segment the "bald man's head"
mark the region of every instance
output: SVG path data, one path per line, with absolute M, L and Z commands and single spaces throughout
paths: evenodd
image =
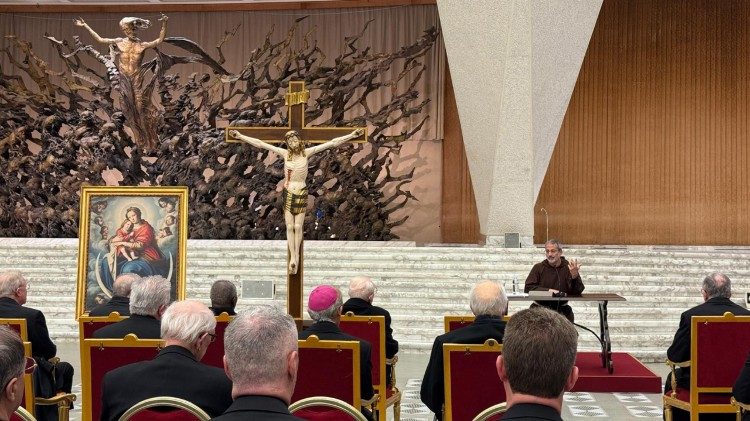
M 473 287 L 470 297 L 470 307 L 475 316 L 485 315 L 500 316 L 506 313 L 507 309 L 508 299 L 502 286 L 494 281 L 485 280 L 480 282 Z

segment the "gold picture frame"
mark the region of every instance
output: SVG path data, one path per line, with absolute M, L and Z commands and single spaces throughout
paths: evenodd
M 76 319 L 87 314 L 94 307 L 112 296 L 112 283 L 118 274 L 132 272 L 143 276 L 161 275 L 171 282 L 171 295 L 173 300 L 185 299 L 186 259 L 186 248 L 188 223 L 187 212 L 188 188 L 183 186 L 171 187 L 129 187 L 107 186 L 83 186 L 81 190 L 76 311 Z

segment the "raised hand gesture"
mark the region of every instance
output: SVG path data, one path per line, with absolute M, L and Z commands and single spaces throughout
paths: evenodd
M 571 276 L 572 280 L 579 277 L 579 270 L 581 266 L 581 265 L 576 259 L 572 259 L 572 260 L 568 262 L 568 266 Z

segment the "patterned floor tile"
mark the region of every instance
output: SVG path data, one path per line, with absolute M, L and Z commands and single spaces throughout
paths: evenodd
M 642 418 L 662 418 L 662 408 L 657 406 L 626 406 L 627 410 L 635 417 Z
M 588 402 L 596 402 L 596 401 L 592 394 L 587 392 L 569 392 L 564 394 L 564 402 L 581 402 L 579 403 Z
M 587 405 L 569 405 L 568 408 L 574 417 L 599 418 L 608 418 L 606 413 L 601 406 Z
M 626 403 L 651 403 L 651 400 L 645 395 L 641 393 L 613 393 L 616 399 L 617 399 L 621 402 Z

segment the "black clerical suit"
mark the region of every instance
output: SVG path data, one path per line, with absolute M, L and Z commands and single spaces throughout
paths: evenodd
M 96 306 L 89 312 L 89 316 L 94 317 L 109 316 L 113 312 L 118 312 L 122 316 L 130 316 L 129 303 L 129 297 L 113 296 L 109 302 Z
M 726 312 L 730 312 L 736 315 L 750 315 L 750 311 L 732 302 L 729 298 L 719 297 L 715 297 L 709 299 L 703 303 L 688 310 L 682 313 L 680 319 L 679 326 L 675 334 L 673 342 L 667 351 L 667 358 L 674 362 L 682 362 L 690 360 L 691 356 L 691 320 L 692 316 L 721 316 Z M 677 386 L 688 390 L 690 386 L 690 367 L 684 369 L 676 368 Z M 667 377 L 665 387 L 665 391 L 672 390 L 671 383 L 671 372 Z
M 391 326 L 391 317 L 388 311 L 380 307 L 373 305 L 364 299 L 356 298 L 351 298 L 343 304 L 342 313 L 346 313 L 350 311 L 355 315 L 368 316 L 384 316 L 385 321 L 386 349 L 386 358 L 390 359 L 394 357 L 398 351 L 398 342 L 393 337 L 393 330 Z M 392 366 L 386 364 L 386 380 L 390 386 Z
M 219 416 L 232 404 L 231 390 L 233 386 L 223 370 L 203 364 L 187 349 L 180 346 L 173 345 L 165 347 L 153 360 L 134 363 L 113 370 L 105 374 L 102 384 L 102 421 L 117 421 L 124 412 L 136 403 L 148 398 L 163 396 L 182 398 L 195 404 L 211 416 Z
M 482 344 L 488 339 L 494 339 L 501 343 L 504 335 L 505 323 L 500 316 L 479 315 L 472 324 L 436 337 L 432 349 L 430 358 L 422 382 L 420 396 L 423 403 L 436 415 L 437 419 L 442 419 L 442 412 L 444 401 L 443 345 L 447 343 L 472 344 Z
M 737 401 L 745 404 L 750 403 L 750 354 L 749 352 L 746 361 L 733 387 L 733 395 Z M 742 419 L 742 421 L 750 421 L 750 412 L 744 412 Z
M 44 314 L 38 310 L 21 305 L 11 297 L 0 297 L 0 318 L 22 318 L 26 320 L 28 338 L 32 346 L 32 354 L 38 365 L 38 369 L 34 372 L 34 388 L 36 396 L 48 398 L 53 396 L 60 391 L 71 393 L 74 370 L 71 364 L 62 361 L 53 366 L 48 360 L 56 355 L 56 346 L 50 338 Z M 44 406 L 38 405 L 36 408 L 38 420 L 57 420 L 57 409 L 53 406 Z
M 360 369 L 361 397 L 366 400 L 372 399 L 374 392 L 372 382 L 371 345 L 369 342 L 349 335 L 341 331 L 339 327 L 335 323 L 327 321 L 321 321 L 313 324 L 303 331 L 299 333 L 299 338 L 303 340 L 314 334 L 321 340 L 360 341 Z
M 93 338 L 123 338 L 130 333 L 134 334 L 140 339 L 161 339 L 160 326 L 160 321 L 151 316 L 137 315 L 132 315 L 126 319 L 120 321 L 100 328 L 93 333 Z
M 280 399 L 275 397 L 254 395 L 238 396 L 229 408 L 225 411 L 223 415 L 213 418 L 211 420 L 224 421 L 302 421 L 302 419 L 290 414 L 287 404 Z
M 539 420 L 562 421 L 561 415 L 553 408 L 545 405 L 529 403 L 523 403 L 519 404 L 515 404 L 504 413 L 501 420 Z

